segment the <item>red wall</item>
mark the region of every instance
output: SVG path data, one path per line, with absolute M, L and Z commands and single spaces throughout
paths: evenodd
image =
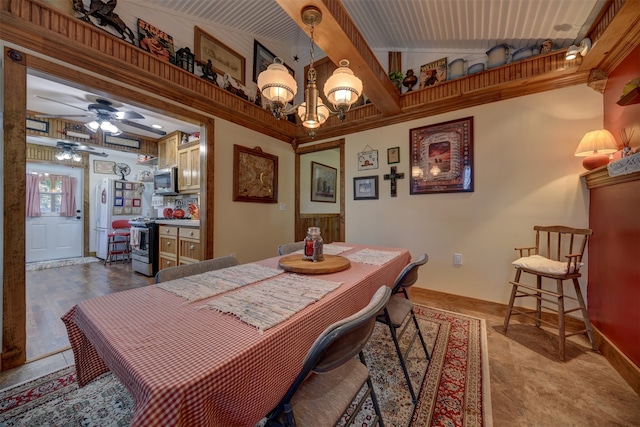
M 595 230 L 588 247 L 588 306 L 589 316 L 593 324 L 631 360 L 640 368 L 640 180 L 620 184 L 592 189 L 590 193 L 590 211 L 589 216 L 590 228 Z M 604 127 L 612 132 L 621 148 L 619 132 L 621 128 L 632 129 L 634 133 L 630 143 L 633 148 L 640 149 L 640 104 L 620 106 L 616 103 L 620 98 L 623 86 L 631 79 L 640 77 L 640 47 L 636 47 L 609 77 L 604 96 Z

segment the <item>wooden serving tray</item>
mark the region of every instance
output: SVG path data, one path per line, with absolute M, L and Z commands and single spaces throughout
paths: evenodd
M 293 254 L 282 257 L 278 262 L 279 267 L 286 271 L 305 274 L 325 274 L 337 272 L 345 270 L 350 267 L 350 260 L 344 257 L 335 255 L 324 255 L 324 260 L 319 262 L 305 261 L 302 260 L 302 254 Z

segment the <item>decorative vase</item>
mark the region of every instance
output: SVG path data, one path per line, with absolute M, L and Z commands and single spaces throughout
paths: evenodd
M 412 91 L 412 87 L 416 84 L 418 80 L 417 76 L 414 75 L 414 71 L 412 69 L 408 69 L 410 70 L 407 70 L 407 75 L 402 82 L 403 85 L 408 88 L 407 91 Z

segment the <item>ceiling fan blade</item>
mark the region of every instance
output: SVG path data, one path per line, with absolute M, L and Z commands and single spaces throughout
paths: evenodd
M 83 111 L 88 112 L 86 109 L 78 107 L 74 105 L 69 104 L 64 102 L 49 98 L 38 95 L 36 95 L 36 97 L 53 102 L 55 102 L 61 104 Z
M 144 119 L 145 117 L 139 113 L 134 111 L 122 111 L 115 114 L 118 119 Z
M 109 155 L 103 152 L 102 153 L 92 152 L 89 154 L 102 157 L 108 157 Z
M 94 117 L 94 115 L 93 114 L 75 115 L 52 115 L 38 114 L 34 117 L 41 118 L 62 118 L 81 117 Z
M 125 125 L 143 130 L 163 136 L 167 134 L 166 132 L 155 128 L 134 122 L 129 121 L 125 119 L 119 119 L 117 121 Z

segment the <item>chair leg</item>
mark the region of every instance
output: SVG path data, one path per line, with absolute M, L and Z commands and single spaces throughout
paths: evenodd
M 417 400 L 411 381 L 397 338 L 395 328 L 392 323 L 389 316 L 388 312 L 385 307 L 384 311 L 386 320 L 388 325 L 401 366 L 406 380 L 411 397 L 413 404 L 417 403 Z
M 369 375 L 366 381 L 370 391 L 370 395 L 374 408 L 376 414 L 378 419 L 378 423 L 380 427 L 384 427 L 384 424 L 381 412 L 377 398 L 370 375 Z M 362 350 L 359 354 L 359 358 L 364 365 L 367 366 Z
M 512 289 L 506 315 L 505 317 L 503 330 L 506 334 L 507 331 L 513 307 L 515 300 L 517 288 L 517 285 L 512 285 Z M 515 275 L 514 282 L 518 283 L 520 279 L 522 271 L 520 269 L 516 269 L 516 273 Z
M 573 278 L 573 283 L 584 321 L 587 334 L 593 350 L 598 351 L 593 332 L 584 300 L 581 291 L 579 283 L 577 278 Z
M 539 291 L 536 295 L 537 295 L 536 304 L 536 327 L 540 328 L 541 324 L 540 320 L 541 318 L 541 299 L 542 295 Z M 542 286 L 542 277 L 540 276 L 536 276 L 536 286 L 538 290 L 540 290 Z
M 414 312 L 412 308 L 411 313 L 411 315 L 419 337 L 424 351 L 426 356 L 426 360 L 429 361 L 431 360 L 431 357 L 429 353 L 424 339 L 416 317 Z
M 565 361 L 565 311 L 564 307 L 563 286 L 563 280 L 557 280 L 558 307 L 558 318 L 559 340 L 559 357 L 561 361 Z

